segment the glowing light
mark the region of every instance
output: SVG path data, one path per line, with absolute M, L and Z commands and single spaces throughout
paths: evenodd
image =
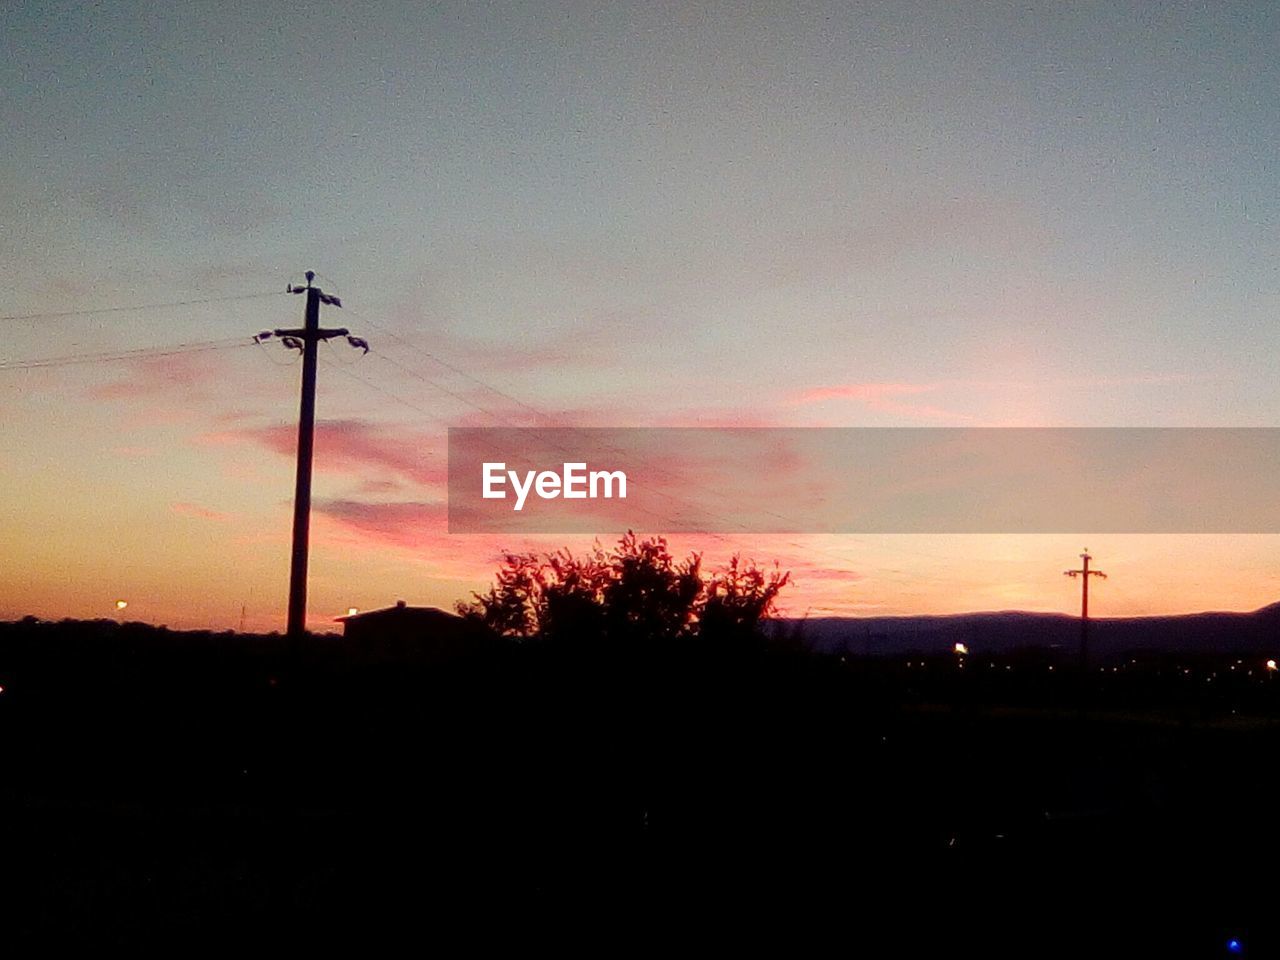
M 957 641 L 954 646 L 954 652 L 958 655 L 965 655 L 969 652 L 966 644 Z
M 1273 672 L 1277 670 L 1277 661 L 1274 659 L 1267 660 L 1265 665 L 1267 670 Z
M 1237 954 L 1241 954 L 1243 950 L 1243 944 L 1237 939 L 1233 938 L 1227 941 L 1227 949 L 1230 953 Z
M 359 610 L 355 607 L 348 607 L 346 616 L 352 616 L 358 614 Z
M 115 607 L 118 611 L 122 611 L 128 606 L 128 602 L 122 599 L 118 599 L 115 603 Z

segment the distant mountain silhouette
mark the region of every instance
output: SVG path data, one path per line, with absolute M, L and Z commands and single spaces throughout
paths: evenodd
M 820 653 L 883 656 L 912 654 L 935 655 L 953 652 L 956 643 L 964 643 L 972 655 L 1007 653 L 1025 649 L 1059 649 L 1068 654 L 1079 648 L 1080 622 L 1076 615 L 1006 611 L 950 615 L 853 618 L 832 617 L 773 621 L 773 631 L 783 634 L 797 631 L 804 645 Z M 1090 620 L 1091 655 L 1102 659 L 1134 653 L 1259 653 L 1280 650 L 1280 602 L 1252 612 L 1209 612 L 1196 614 L 1129 618 L 1097 618 Z

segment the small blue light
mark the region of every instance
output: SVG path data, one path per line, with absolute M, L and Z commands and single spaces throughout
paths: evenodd
M 1243 951 L 1242 943 L 1237 939 L 1233 938 L 1227 941 L 1227 951 L 1233 954 L 1241 954 Z

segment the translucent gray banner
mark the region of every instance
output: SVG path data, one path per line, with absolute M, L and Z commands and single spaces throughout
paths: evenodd
M 648 532 L 791 533 L 1280 533 L 1280 428 L 924 428 L 612 429 L 456 428 L 449 431 L 449 531 L 455 533 L 617 533 L 629 529 Z

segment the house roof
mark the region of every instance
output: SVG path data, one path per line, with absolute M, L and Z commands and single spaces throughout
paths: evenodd
M 461 617 L 435 607 L 408 606 L 402 599 L 393 606 L 367 611 L 363 611 L 334 618 L 335 622 L 345 623 L 352 622 L 361 622 L 369 620 L 408 618 L 416 620 L 431 620 L 452 622 L 463 621 Z

